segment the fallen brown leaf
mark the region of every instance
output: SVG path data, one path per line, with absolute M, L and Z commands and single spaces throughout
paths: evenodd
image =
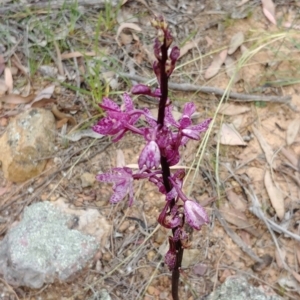
M 289 161 L 295 168 L 298 168 L 298 164 L 299 160 L 294 152 L 291 149 L 287 149 L 283 148 L 282 147 L 281 152 Z
M 292 273 L 295 279 L 300 283 L 300 273 L 299 275 L 296 271 L 292 270 Z
M 280 269 L 283 269 L 285 264 L 284 262 L 286 255 L 286 251 L 283 247 L 282 249 L 276 249 L 275 253 L 275 257 L 276 261 L 277 264 Z M 280 250 L 280 254 L 279 252 Z
M 277 22 L 275 16 L 275 6 L 272 0 L 261 0 L 263 8 L 263 12 L 266 17 L 269 21 L 275 25 L 277 24 Z
M 244 36 L 243 32 L 239 32 L 232 36 L 229 46 L 228 53 L 230 55 L 234 53 L 244 42 Z
M 244 146 L 248 144 L 246 143 L 238 132 L 233 125 L 234 124 L 223 123 L 220 130 L 220 143 L 224 145 L 228 145 L 235 146 L 239 145 L 240 146 Z
M 9 104 L 25 104 L 31 102 L 35 96 L 33 94 L 26 97 L 24 97 L 20 95 L 12 94 L 8 94 L 10 95 L 4 95 L 1 97 L 0 98 L 0 102 L 3 102 Z
M 59 111 L 56 105 L 53 105 L 51 110 L 55 117 L 60 120 L 65 119 L 67 119 L 70 124 L 74 126 L 77 125 L 77 122 L 75 118 L 68 114 L 62 113 L 64 112 Z
M 245 214 L 242 212 L 236 209 L 227 207 L 221 207 L 223 208 L 219 211 L 223 214 L 222 215 L 227 222 L 232 224 L 238 227 L 238 229 L 242 229 L 248 232 L 253 235 L 253 236 L 258 237 L 260 236 L 260 232 L 250 223 L 249 222 Z
M 136 24 L 134 23 L 130 23 L 124 22 L 126 23 L 122 23 L 119 27 L 117 31 L 116 37 L 116 41 L 117 41 L 119 45 L 119 41 L 118 41 L 120 33 L 125 29 L 129 29 L 134 30 L 139 32 L 143 30 Z
M 300 127 L 300 119 L 294 119 L 288 126 L 286 136 L 287 145 L 289 145 L 293 144 L 295 140 L 298 135 L 298 134 Z
M 265 186 L 267 190 L 271 203 L 276 212 L 277 215 L 279 219 L 282 219 L 283 218 L 285 213 L 284 200 L 283 196 L 281 192 L 275 185 L 272 180 L 270 171 L 268 170 L 267 169 L 265 175 L 264 180 Z
M 253 128 L 252 126 L 253 132 L 257 139 L 265 155 L 267 161 L 269 165 L 273 167 L 274 168 L 276 168 L 276 163 L 272 161 L 274 153 L 272 148 L 271 147 L 266 141 L 263 136 L 258 129 L 253 126 Z
M 5 83 L 8 88 L 8 93 L 11 94 L 13 90 L 13 79 L 12 74 L 10 68 L 6 67 L 4 71 L 4 77 Z
M 5 82 L 6 81 L 4 81 L 0 79 L 0 97 L 7 92 L 8 88 Z
M 226 194 L 227 198 L 232 205 L 238 210 L 242 212 L 246 211 L 247 207 L 246 203 L 242 200 L 240 195 L 237 194 L 230 189 L 226 191 Z
M 206 71 L 204 77 L 206 78 L 204 79 L 209 79 L 216 75 L 219 71 L 221 67 L 225 61 L 227 56 L 227 50 L 228 49 L 224 50 L 214 57 L 212 62 Z
M 78 51 L 73 52 L 65 53 L 61 54 L 61 59 L 63 60 L 68 59 L 81 57 L 88 56 L 96 56 L 96 52 L 92 51 L 93 52 L 86 52 L 82 53 Z
M 126 165 L 125 160 L 124 152 L 120 149 L 115 150 L 117 151 L 116 160 L 116 166 L 120 168 L 122 168 Z
M 202 38 L 198 38 L 198 39 L 187 42 L 184 46 L 180 48 L 180 54 L 179 58 L 181 58 L 183 56 L 190 50 L 197 47 L 198 43 L 202 40 Z
M 246 112 L 250 111 L 250 107 L 245 105 L 240 105 L 229 103 L 222 103 L 218 112 L 218 113 L 230 116 L 232 116 L 245 113 Z
M 231 78 L 233 83 L 237 83 L 240 79 L 240 77 L 239 73 L 236 68 L 236 63 L 234 59 L 228 56 L 227 57 L 225 61 L 225 68 L 226 74 L 227 74 L 229 78 Z

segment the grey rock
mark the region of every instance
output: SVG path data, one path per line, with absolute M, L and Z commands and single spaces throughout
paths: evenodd
M 5 237 L 0 244 L 0 271 L 8 283 L 15 286 L 27 286 L 31 288 L 41 288 L 44 283 L 52 283 L 56 277 L 60 280 L 67 280 L 72 275 L 86 266 L 86 265 L 95 255 L 101 245 L 99 237 L 92 236 L 70 228 L 68 226 L 71 222 L 73 227 L 74 215 L 64 213 L 56 206 L 48 201 L 33 204 L 25 209 L 23 217 L 19 223 L 9 230 Z M 80 217 L 77 216 L 77 223 L 81 222 Z M 87 223 L 85 214 L 83 216 L 84 222 Z M 105 223 L 103 228 L 107 228 Z
M 2 167 L 5 178 L 14 182 L 22 182 L 36 176 L 42 172 L 45 167 L 47 160 L 43 159 L 52 153 L 54 147 L 55 131 L 55 120 L 53 114 L 47 110 L 39 108 L 33 108 L 20 114 L 11 120 L 6 131 L 0 139 L 0 160 L 2 163 Z
M 201 300 L 247 300 L 282 300 L 284 299 L 274 293 L 271 289 L 265 290 L 253 286 L 249 284 L 245 278 L 241 276 L 232 276 L 227 279 L 218 289 Z

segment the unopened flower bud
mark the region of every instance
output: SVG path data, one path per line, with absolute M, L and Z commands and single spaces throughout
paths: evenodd
M 131 93 L 135 95 L 141 95 L 139 94 L 146 95 L 150 95 L 151 93 L 151 89 L 147 85 L 141 84 L 136 84 L 138 85 L 134 85 L 131 90 Z

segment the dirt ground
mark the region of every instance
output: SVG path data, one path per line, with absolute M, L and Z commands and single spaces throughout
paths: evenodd
M 130 134 L 114 145 L 107 137 L 96 139 L 84 136 L 77 141 L 67 140 L 63 135 L 89 128 L 102 116 L 96 105 L 106 96 L 121 102 L 121 94 L 141 79 L 151 80 L 152 44 L 155 32 L 149 23 L 154 13 L 163 13 L 183 54 L 171 79 L 175 86 L 169 93 L 176 110 L 180 112 L 185 102 L 194 101 L 197 106 L 196 122 L 212 116 L 214 120 L 206 143 L 190 142 L 183 151 L 179 165 L 189 172 L 184 189 L 207 209 L 212 222 L 199 232 L 190 230 L 190 256 L 194 258 L 181 272 L 180 299 L 200 300 L 232 275 L 243 275 L 255 286 L 269 287 L 285 299 L 300 299 L 300 242 L 299 230 L 300 186 L 299 169 L 300 141 L 299 135 L 300 119 L 299 3 L 295 1 L 275 1 L 277 27 L 267 16 L 271 6 L 264 9 L 260 1 L 199 1 L 147 1 L 126 1 L 118 8 L 107 5 L 103 8 L 79 1 L 60 10 L 49 2 L 24 2 L 18 7 L 7 0 L 0 10 L 5 15 L 0 22 L 0 54 L 13 75 L 13 93 L 26 97 L 54 84 L 55 89 L 51 97 L 63 116 L 57 118 L 56 152 L 49 158 L 45 171 L 39 176 L 20 184 L 7 181 L 0 169 L 0 231 L 2 239 L 13 222 L 19 219 L 24 208 L 34 202 L 47 200 L 54 201 L 61 196 L 79 208 L 97 208 L 113 226 L 109 243 L 91 264 L 67 282 L 56 282 L 46 285 L 40 290 L 11 286 L 0 276 L 0 299 L 107 299 L 101 294 L 105 289 L 112 299 L 170 299 L 171 275 L 163 261 L 163 249 L 170 232 L 157 226 L 157 218 L 165 200 L 150 183 L 141 181 L 135 184 L 135 202 L 131 208 L 125 200 L 113 207 L 109 202 L 112 187 L 96 181 L 91 187 L 82 187 L 81 175 L 87 172 L 95 175 L 123 163 L 129 165 L 136 164 L 139 153 L 143 147 L 143 140 Z M 0 108 L 0 135 L 4 132 L 10 118 L 27 108 L 24 103 L 13 104 L 2 101 Z M 135 98 L 135 106 L 157 109 L 157 105 L 147 98 Z M 181 82 L 202 88 L 211 87 L 209 91 L 182 90 Z M 243 39 L 232 54 L 233 38 L 238 33 L 243 33 Z M 227 89 L 239 95 L 225 98 Z M 225 48 L 227 59 L 225 65 L 220 59 Z M 40 105 L 51 110 L 54 104 L 45 102 Z M 238 73 L 232 73 L 232 65 L 237 68 Z M 56 70 L 56 75 L 51 76 L 51 70 Z M 211 77 L 208 71 L 216 73 Z

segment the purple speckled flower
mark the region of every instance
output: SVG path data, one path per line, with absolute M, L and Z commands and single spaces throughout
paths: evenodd
M 105 110 L 107 116 L 103 118 L 95 125 L 91 128 L 96 132 L 105 135 L 113 135 L 114 137 L 113 141 L 115 142 L 121 139 L 128 130 L 130 130 L 138 134 L 142 134 L 142 132 L 133 126 L 144 113 L 144 111 L 134 109 L 133 102 L 129 95 L 126 92 L 123 97 L 123 103 L 124 109 L 121 109 L 118 105 L 108 98 L 104 98 L 102 103 L 99 106 Z
M 184 204 L 184 212 L 187 223 L 192 227 L 197 230 L 201 230 L 202 225 L 210 223 L 209 222 L 209 218 L 204 208 L 196 202 L 192 200 L 186 200 Z
M 160 154 L 160 150 L 156 142 L 152 140 L 153 141 L 148 142 L 140 154 L 138 162 L 139 168 L 142 169 L 144 165 L 149 169 L 156 168 L 158 168 L 160 164 L 160 159 L 161 155 Z
M 113 193 L 110 200 L 111 203 L 117 203 L 121 201 L 128 193 L 129 195 L 129 206 L 131 206 L 133 202 L 133 177 L 132 170 L 129 168 L 123 167 L 125 168 L 115 168 L 111 169 L 109 173 L 97 174 L 96 179 L 100 181 L 109 183 L 113 183 Z

